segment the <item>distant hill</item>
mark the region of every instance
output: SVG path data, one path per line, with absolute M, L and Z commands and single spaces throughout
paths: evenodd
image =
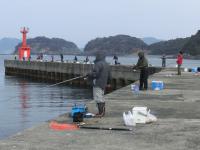
M 133 37 L 126 35 L 118 35 L 114 36 L 100 38 L 97 38 L 88 42 L 85 47 L 84 50 L 85 53 L 88 54 L 93 54 L 97 52 L 98 51 L 103 51 L 108 55 L 115 55 L 113 54 L 120 55 L 125 55 L 134 53 L 139 50 L 144 50 L 147 48 L 147 44 L 144 43 L 141 39 L 134 37 Z
M 155 37 L 145 37 L 140 39 L 142 40 L 148 45 L 149 45 L 162 41 L 162 40 L 154 38 Z
M 177 54 L 181 49 L 182 51 L 183 46 L 188 42 L 190 38 L 179 38 L 175 39 L 166 41 L 162 41 L 157 43 L 152 44 L 148 46 L 148 50 L 150 50 L 150 54 L 155 55 L 160 55 L 164 54 L 171 55 Z
M 80 54 L 81 52 L 77 46 L 72 42 L 67 41 L 63 39 L 57 38 L 50 38 L 52 39 L 42 36 L 34 38 L 31 39 L 27 39 L 27 43 L 31 48 L 31 54 L 40 54 L 38 53 L 49 54 Z M 18 50 L 18 49 L 21 45 L 21 43 L 15 47 L 15 54 Z
M 13 38 L 2 38 L 0 41 L 0 54 L 10 54 L 14 52 L 15 48 L 16 45 L 21 42 L 19 39 Z
M 188 40 L 187 44 L 186 42 L 182 49 L 184 52 L 185 53 L 189 54 L 190 55 L 195 56 L 200 55 L 200 29 L 195 35 L 191 36 L 192 37 Z

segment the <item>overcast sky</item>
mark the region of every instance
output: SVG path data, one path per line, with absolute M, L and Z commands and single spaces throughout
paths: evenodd
M 200 28 L 200 0 L 0 0 L 0 38 L 7 37 L 12 37 L 21 38 L 19 31 L 20 27 L 25 26 L 31 28 L 28 37 L 42 36 L 63 38 L 67 40 L 75 42 L 79 47 L 83 47 L 90 40 L 95 38 L 120 34 L 125 34 L 141 38 L 144 37 L 155 37 L 161 39 L 171 39 L 173 38 L 190 36 L 196 33 Z

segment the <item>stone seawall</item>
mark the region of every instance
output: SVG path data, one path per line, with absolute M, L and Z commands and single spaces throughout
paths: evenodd
M 5 70 L 5 74 L 7 75 L 24 77 L 34 79 L 40 80 L 46 82 L 52 81 L 54 82 L 58 82 L 80 76 L 84 76 L 92 70 L 93 64 L 70 63 L 52 62 L 27 61 L 9 60 L 5 60 L 4 62 Z M 126 85 L 130 84 L 139 79 L 139 71 L 133 71 L 131 66 L 123 65 L 110 65 L 111 69 L 112 81 L 111 83 L 113 88 L 116 89 L 123 87 Z M 82 79 L 78 80 L 75 80 L 67 84 L 70 84 L 78 86 L 89 86 L 88 82 Z M 161 68 L 151 67 L 149 67 L 149 74 L 152 74 L 161 71 Z

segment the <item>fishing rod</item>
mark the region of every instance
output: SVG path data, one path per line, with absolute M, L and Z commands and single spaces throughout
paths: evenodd
M 51 87 L 61 84 L 72 81 L 78 79 L 86 77 L 85 74 L 84 76 L 80 76 L 66 80 L 58 83 L 47 86 L 47 87 Z
M 102 130 L 109 130 L 122 131 L 131 131 L 134 129 L 128 128 L 118 128 L 104 127 L 100 127 L 86 126 L 79 126 L 79 128 L 85 129 L 89 129 Z

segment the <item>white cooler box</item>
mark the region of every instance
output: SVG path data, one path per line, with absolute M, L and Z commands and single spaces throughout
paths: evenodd
M 152 90 L 163 90 L 164 89 L 164 85 L 163 81 L 152 81 Z

